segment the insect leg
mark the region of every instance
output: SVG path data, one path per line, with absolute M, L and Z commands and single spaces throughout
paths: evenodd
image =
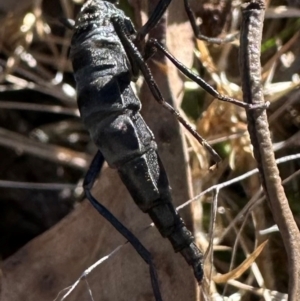
M 231 42 L 237 38 L 237 34 L 231 35 L 227 37 L 223 38 L 213 38 L 202 35 L 199 26 L 197 25 L 195 16 L 191 8 L 188 0 L 184 0 L 184 4 L 186 12 L 191 24 L 195 37 L 200 40 L 215 44 L 221 44 Z M 148 33 L 155 27 L 160 19 L 167 9 L 170 4 L 172 0 L 161 0 L 157 5 L 153 12 L 146 23 L 142 27 L 138 32 L 137 37 L 137 42 L 143 40 Z
M 108 209 L 97 201 L 92 195 L 91 190 L 96 179 L 100 171 L 105 160 L 101 152 L 99 150 L 94 158 L 86 175 L 84 181 L 83 185 L 86 196 L 91 203 L 94 207 L 105 219 L 109 221 L 112 225 L 120 234 L 124 236 L 137 252 L 149 266 L 152 287 L 156 301 L 162 301 L 162 299 L 159 287 L 157 273 L 150 253 L 142 244 L 134 234 L 121 223 Z
M 148 56 L 152 55 L 158 50 L 165 54 L 165 55 L 183 74 L 187 77 L 195 82 L 207 92 L 214 97 L 222 101 L 228 102 L 244 108 L 251 108 L 251 105 L 225 95 L 221 94 L 210 85 L 206 82 L 200 77 L 196 74 L 194 73 L 180 62 L 163 46 L 156 40 L 154 39 L 150 39 L 147 43 L 145 53 L 150 53 Z
M 124 25 L 122 20 L 116 17 L 112 21 L 116 31 L 127 53 L 133 58 L 135 62 L 139 67 L 156 101 L 162 105 L 166 109 L 174 115 L 177 119 L 195 138 L 199 143 L 205 147 L 212 157 L 213 160 L 217 163 L 221 161 L 220 157 L 215 150 L 211 147 L 207 141 L 196 132 L 193 128 L 180 114 L 177 110 L 173 108 L 170 104 L 166 102 L 161 93 L 153 77 L 149 68 L 145 62 L 141 54 L 137 49 L 133 42 L 128 38 L 124 29 Z
M 138 42 L 144 40 L 145 36 L 156 26 L 158 22 L 161 18 L 167 9 L 172 0 L 161 0 L 157 5 L 146 23 L 142 26 L 138 32 L 137 37 L 137 39 L 136 39 Z
M 258 108 L 262 108 L 263 109 L 267 107 L 266 105 L 263 106 L 259 105 L 255 105 L 246 103 L 228 96 L 221 94 L 205 81 L 200 77 L 180 62 L 162 45 L 158 41 L 154 39 L 150 39 L 146 44 L 145 52 L 148 59 L 158 50 L 165 54 L 166 57 L 187 77 L 195 82 L 207 92 L 214 97 L 218 99 L 250 110 Z
M 190 6 L 189 1 L 190 0 L 184 0 L 184 4 L 186 12 L 191 24 L 194 34 L 197 39 L 201 40 L 214 44 L 222 44 L 234 41 L 237 37 L 237 34 L 229 35 L 228 37 L 222 38 L 213 38 L 205 36 L 201 34 L 199 26 L 196 23 L 196 18 Z

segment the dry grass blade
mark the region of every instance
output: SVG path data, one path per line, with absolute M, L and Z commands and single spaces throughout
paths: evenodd
M 266 241 L 262 243 L 251 253 L 247 259 L 243 261 L 243 263 L 238 266 L 238 267 L 227 273 L 222 275 L 220 274 L 213 276 L 213 281 L 216 283 L 226 283 L 230 280 L 239 278 L 251 265 L 261 253 L 268 242 L 268 240 L 266 240 Z
M 232 286 L 236 287 L 237 289 L 250 292 L 258 296 L 260 296 L 264 298 L 264 300 L 271 301 L 287 301 L 288 299 L 288 295 L 277 291 L 273 291 L 268 289 L 262 288 L 257 288 L 246 284 L 236 280 L 229 280 L 228 283 L 229 284 Z

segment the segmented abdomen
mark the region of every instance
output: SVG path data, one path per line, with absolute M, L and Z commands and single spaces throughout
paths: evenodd
M 197 280 L 201 281 L 203 275 L 202 266 L 202 254 L 196 246 L 192 234 L 188 230 L 172 204 L 172 199 L 167 175 L 156 151 L 156 145 L 153 134 L 139 113 L 141 105 L 130 84 L 132 77 L 131 65 L 126 53 L 105 11 L 99 13 L 104 19 L 96 20 L 97 12 L 93 11 L 84 18 L 84 10 L 80 15 L 72 41 L 71 55 L 77 88 L 79 109 L 84 123 L 88 130 L 93 140 L 104 156 L 110 166 L 117 169 L 120 176 L 134 200 L 141 210 L 148 213 L 162 235 L 170 240 L 176 252 L 181 252 L 188 264 L 192 266 Z M 111 4 L 98 0 L 96 5 L 113 6 L 114 12 L 122 16 L 124 15 Z M 91 11 L 89 7 L 85 6 L 87 10 Z

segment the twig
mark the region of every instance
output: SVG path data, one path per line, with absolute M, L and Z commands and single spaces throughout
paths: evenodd
M 56 105 L 51 105 L 39 104 L 26 102 L 5 101 L 1 101 L 0 104 L 0 109 L 6 109 L 13 110 L 11 109 L 20 110 L 26 110 L 42 112 L 57 114 L 61 114 L 79 117 L 79 113 L 78 109 L 74 108 L 70 108 Z
M 26 136 L 8 130 L 0 127 L 0 145 L 8 148 L 13 149 L 45 159 L 50 161 L 55 162 L 76 168 L 86 170 L 91 159 L 90 155 L 63 147 L 59 146 L 42 143 L 26 137 Z
M 197 200 L 203 195 L 215 190 L 214 201 L 213 205 L 216 207 L 218 194 L 221 189 L 231 185 L 255 174 L 259 171 L 255 169 L 244 174 L 229 181 L 224 182 L 220 184 L 215 185 L 204 191 L 190 200 L 175 209 L 179 210 L 187 206 L 192 202 Z M 85 277 L 103 262 L 119 251 L 127 242 L 117 247 L 107 255 L 103 257 L 88 268 L 84 271 L 81 275 L 72 285 L 65 288 L 60 291 L 54 301 L 58 300 L 59 296 L 64 292 L 65 292 L 64 296 L 59 299 L 61 301 L 65 299 L 77 286 L 81 280 Z M 255 288 L 251 286 L 240 283 L 235 280 L 229 280 L 228 284 L 238 287 L 241 285 L 240 288 L 245 289 L 259 295 L 263 295 L 265 289 L 261 288 Z M 285 163 L 292 160 L 300 159 L 300 154 L 297 154 L 289 156 L 283 157 L 276 160 L 276 164 Z M 141 234 L 146 231 L 150 228 L 154 228 L 154 223 L 152 223 L 138 233 Z M 212 221 L 211 228 L 215 223 Z M 214 244 L 220 243 L 220 241 L 216 242 Z M 291 179 L 290 176 L 286 181 Z M 249 208 L 247 205 L 247 209 Z M 209 232 L 212 233 L 212 231 Z
M 241 290 L 249 291 L 259 296 L 264 296 L 265 291 L 267 291 L 271 296 L 275 296 L 273 300 L 277 300 L 284 301 L 288 300 L 286 294 L 275 291 L 273 291 L 263 288 L 256 288 L 252 286 L 245 284 L 236 280 L 231 279 L 231 280 L 228 281 L 228 285 L 229 284 Z
M 249 172 L 242 174 L 242 175 L 232 179 L 219 184 L 214 185 L 208 188 L 189 200 L 177 207 L 175 209 L 180 210 L 197 200 L 202 196 L 218 188 L 220 190 L 233 184 L 243 180 L 259 172 L 257 168 L 255 169 L 249 171 Z M 276 164 L 280 164 L 285 163 L 289 161 L 300 159 L 300 153 L 292 155 L 291 155 L 280 158 L 276 160 Z
M 295 222 L 286 197 L 283 188 L 276 163 L 269 131 L 266 111 L 261 109 L 247 110 L 248 128 L 250 136 L 254 149 L 254 155 L 257 162 L 263 188 L 270 206 L 274 219 L 278 226 L 284 243 L 288 258 L 289 266 L 289 300 L 300 300 L 300 289 L 299 285 L 300 271 L 300 263 L 299 259 L 300 253 L 300 248 L 299 244 L 300 238 L 299 231 Z M 244 5 L 241 31 L 240 52 L 240 69 L 242 80 L 242 87 L 245 102 L 255 105 L 263 105 L 264 103 L 261 81 L 260 50 L 264 13 L 264 2 L 261 0 L 254 0 Z
M 71 189 L 73 190 L 77 188 L 82 188 L 81 186 L 77 184 L 67 183 L 40 183 L 26 182 L 16 181 L 0 180 L 0 188 L 7 188 L 22 189 L 43 190 L 50 190 L 48 191 L 56 190 Z
M 211 282 L 213 271 L 213 241 L 214 233 L 216 222 L 217 211 L 218 201 L 219 190 L 217 187 L 214 191 L 213 202 L 211 210 L 211 214 L 209 230 L 210 236 L 209 234 L 210 239 L 209 240 L 209 244 L 205 253 L 203 257 L 204 262 L 208 256 L 209 257 L 210 265 L 209 278 L 208 278 L 210 283 Z M 208 286 L 211 287 L 211 284 Z
M 112 252 L 105 256 L 100 259 L 85 270 L 81 275 L 72 285 L 65 288 L 60 291 L 59 292 L 56 297 L 53 301 L 57 301 L 61 293 L 65 292 L 64 295 L 58 300 L 62 301 L 66 299 L 78 285 L 83 279 L 86 280 L 86 278 L 91 272 L 105 261 L 111 257 L 121 249 L 127 242 L 123 243 L 125 244 L 120 245 L 113 250 Z

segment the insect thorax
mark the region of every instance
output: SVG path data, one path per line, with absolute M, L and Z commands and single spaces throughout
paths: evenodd
M 115 5 L 117 1 L 89 0 L 83 5 L 79 14 L 78 15 L 75 26 L 75 30 L 79 31 L 84 30 L 90 25 L 92 25 L 96 27 L 100 26 L 107 27 L 111 25 L 111 19 L 116 16 L 120 17 L 124 20 L 126 18 L 122 10 L 118 9 Z

